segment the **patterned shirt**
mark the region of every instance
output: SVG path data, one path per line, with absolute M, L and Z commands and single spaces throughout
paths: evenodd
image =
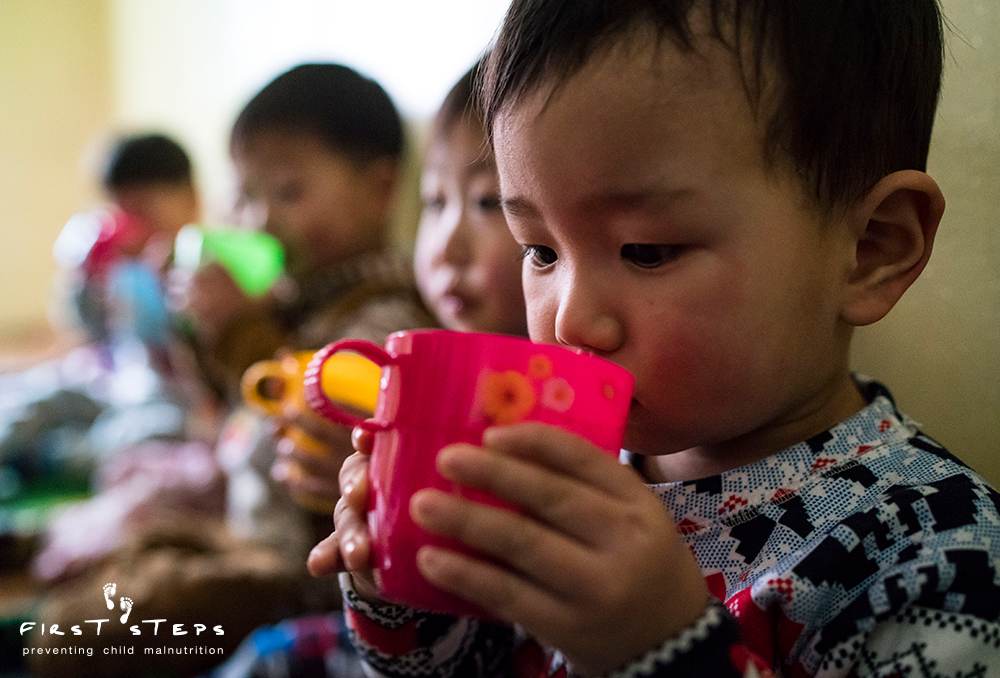
M 919 430 L 914 422 L 898 412 L 889 393 L 879 384 L 858 379 L 869 406 L 832 429 L 763 460 L 706 479 L 650 486 L 673 516 L 700 564 L 716 602 L 694 626 L 612 675 L 618 677 L 773 676 L 969 678 L 1000 674 L 1000 496 L 989 484 Z M 348 577 L 343 577 L 348 624 L 353 644 L 372 675 L 389 677 L 552 676 L 572 675 L 558 651 L 541 647 L 515 627 L 387 605 L 369 606 L 351 591 Z

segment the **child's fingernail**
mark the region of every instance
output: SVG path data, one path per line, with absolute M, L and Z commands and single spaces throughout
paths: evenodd
M 428 492 L 419 491 L 411 497 L 410 507 L 411 517 L 419 524 L 425 524 L 436 514 L 436 503 L 434 499 L 433 494 Z
M 456 455 L 452 448 L 446 447 L 440 450 L 437 456 L 436 461 L 437 465 L 440 470 L 448 469 L 454 467 L 456 463 Z
M 440 549 L 428 546 L 424 546 L 419 549 L 416 555 L 417 566 L 420 572 L 430 579 L 437 579 L 436 575 L 441 572 L 442 565 L 445 561 L 444 555 Z

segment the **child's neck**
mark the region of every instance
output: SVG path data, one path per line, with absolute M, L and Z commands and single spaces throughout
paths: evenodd
M 867 405 L 849 374 L 834 387 L 791 413 L 784 419 L 736 438 L 717 444 L 696 447 L 675 453 L 649 457 L 639 460 L 638 467 L 646 482 L 657 483 L 695 480 L 715 475 L 763 459 L 825 431 L 854 415 Z

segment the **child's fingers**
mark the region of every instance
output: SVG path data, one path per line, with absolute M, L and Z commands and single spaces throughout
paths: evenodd
M 324 447 L 306 448 L 297 440 L 289 435 L 279 438 L 276 447 L 278 461 L 293 463 L 302 469 L 304 473 L 312 476 L 328 478 L 335 486 L 338 482 L 339 473 L 345 459 L 352 454 L 349 447 L 345 449 Z
M 537 423 L 524 423 L 488 429 L 484 434 L 483 446 L 511 457 L 523 459 L 550 469 L 560 475 L 575 478 L 588 485 L 601 489 L 610 495 L 622 498 L 630 497 L 634 494 L 636 475 L 630 468 L 619 463 L 617 455 L 612 455 L 579 437 L 556 427 Z
M 549 627 L 567 612 L 562 600 L 552 596 L 550 592 L 510 572 L 488 562 L 468 557 L 456 552 L 425 545 L 417 552 L 417 566 L 423 576 L 431 583 L 464 599 L 469 601 L 507 621 L 521 623 L 537 628 Z
M 356 453 L 347 458 L 341 468 L 339 488 L 341 494 L 334 511 L 334 523 L 339 542 L 341 556 L 345 569 L 352 572 L 370 572 L 370 540 L 368 532 L 367 517 L 368 486 L 367 477 L 369 456 Z
M 367 572 L 371 570 L 370 551 L 370 540 L 368 532 L 366 514 L 356 511 L 350 504 L 347 498 L 342 496 L 336 505 L 333 516 L 343 570 L 354 572 Z
M 641 482 L 615 460 L 597 451 L 591 452 L 605 468 L 605 477 L 623 470 L 633 486 L 630 496 L 620 498 L 603 487 L 594 485 L 544 466 L 492 450 L 465 445 L 454 445 L 442 450 L 438 458 L 438 468 L 443 475 L 461 485 L 485 490 L 516 505 L 529 514 L 587 545 L 597 545 L 612 537 L 623 512 L 632 508 L 637 491 L 642 491 Z
M 592 578 L 593 566 L 592 552 L 584 548 L 579 544 L 533 520 L 509 511 L 466 500 L 437 490 L 424 490 L 415 494 L 411 503 L 411 514 L 416 522 L 426 529 L 441 535 L 454 538 L 506 564 L 543 588 L 559 595 L 568 595 L 572 593 L 566 586 L 578 587 L 581 581 Z
M 365 455 L 370 455 L 372 451 L 374 442 L 374 433 L 360 426 L 356 426 L 351 433 L 351 442 L 354 450 L 359 453 Z
M 272 476 L 275 480 L 284 484 L 298 503 L 317 513 L 330 514 L 340 497 L 338 485 L 336 481 L 326 477 L 305 474 L 299 466 L 278 461 L 272 468 Z
M 354 453 L 345 460 L 341 466 L 339 474 L 339 488 L 341 495 L 352 509 L 359 513 L 363 514 L 367 508 L 368 498 L 368 471 L 370 458 L 367 454 Z
M 330 447 L 345 451 L 344 456 L 351 453 L 351 431 L 350 427 L 318 417 L 311 413 L 297 413 L 292 415 L 283 417 L 283 424 L 298 427 L 310 436 Z
M 313 547 L 307 559 L 307 567 L 311 575 L 318 578 L 327 576 L 345 570 L 345 566 L 341 557 L 338 533 L 334 532 L 326 538 Z

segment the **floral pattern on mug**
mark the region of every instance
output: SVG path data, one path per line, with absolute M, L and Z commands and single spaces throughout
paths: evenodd
M 516 370 L 497 372 L 485 370 L 479 391 L 479 398 L 482 413 L 494 424 L 500 425 L 516 423 L 528 417 L 538 402 L 545 408 L 561 413 L 566 412 L 572 407 L 575 397 L 574 389 L 565 378 L 553 376 L 554 369 L 552 361 L 547 355 L 537 354 L 529 357 L 526 371 L 522 373 Z
M 551 359 L 547 356 L 540 354 L 529 357 L 528 368 L 528 373 L 530 377 L 537 379 L 546 379 L 553 375 L 553 367 Z
M 567 412 L 572 405 L 575 395 L 573 390 L 569 383 L 564 379 L 560 377 L 554 377 L 543 382 L 542 399 L 543 406 L 544 406 L 559 412 Z
M 496 424 L 511 424 L 520 421 L 534 408 L 536 401 L 535 391 L 528 379 L 522 374 L 513 370 L 502 372 L 492 372 L 487 374 L 483 383 L 482 402 L 482 409 L 485 415 Z

